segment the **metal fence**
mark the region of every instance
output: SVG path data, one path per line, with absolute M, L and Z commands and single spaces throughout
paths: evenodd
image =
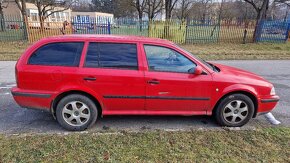
M 26 31 L 27 31 L 25 28 L 26 26 L 21 18 L 22 17 L 10 16 L 4 16 L 0 15 L 0 41 L 12 41 L 23 40 L 27 40 L 27 35 Z
M 202 21 L 196 20 L 192 20 L 187 22 L 186 31 L 186 43 L 216 43 L 219 41 L 220 27 L 220 22 L 218 21 L 212 20 L 214 21 L 206 20 L 200 20 Z
M 258 32 L 259 36 L 257 37 L 257 41 L 260 42 L 283 42 L 287 41 L 289 34 L 290 27 L 290 23 L 285 21 L 264 21 L 266 20 L 262 21 L 259 28 L 258 27 Z
M 160 38 L 167 39 L 179 44 L 213 43 L 248 43 L 253 42 L 253 36 L 256 23 L 252 20 L 191 20 L 183 21 L 179 20 L 161 21 L 140 21 L 136 19 L 114 19 L 114 20 L 99 18 L 89 18 L 82 20 L 80 20 L 74 16 L 71 21 L 59 22 L 49 22 L 45 21 L 42 26 L 44 28 L 40 28 L 41 24 L 37 21 L 26 21 L 19 17 L 5 16 L 0 18 L 0 41 L 7 41 L 26 40 L 30 42 L 34 42 L 44 37 L 56 35 L 71 34 L 101 34 L 124 35 L 136 35 Z M 290 27 L 289 23 L 282 21 L 263 21 L 258 29 L 259 31 L 259 36 L 256 41 L 261 42 L 283 42 L 287 41 Z

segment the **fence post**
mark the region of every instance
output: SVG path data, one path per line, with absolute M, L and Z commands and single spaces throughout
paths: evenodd
M 4 15 L 2 14 L 0 14 L 0 29 L 1 31 L 5 31 L 6 26 L 5 28 L 5 22 Z
M 290 25 L 290 23 L 288 23 L 288 25 L 285 38 L 285 43 L 286 43 L 289 37 Z
M 110 36 L 111 32 L 110 21 L 108 19 L 108 33 Z
M 150 37 L 151 25 L 152 21 L 151 23 L 151 20 L 148 20 L 148 37 Z
M 185 26 L 186 24 L 186 28 L 185 31 L 186 29 L 185 34 L 185 44 L 187 44 L 188 30 L 188 23 L 189 25 L 188 20 L 187 18 L 186 22 Z
M 219 18 L 218 22 L 218 26 L 219 30 L 218 28 L 217 39 L 216 38 L 218 44 L 219 42 L 220 44 L 220 33 L 222 26 L 222 22 L 220 18 Z
M 27 17 L 26 15 L 23 19 L 24 22 L 23 23 L 24 39 L 30 42 L 31 41 L 29 37 L 29 27 Z

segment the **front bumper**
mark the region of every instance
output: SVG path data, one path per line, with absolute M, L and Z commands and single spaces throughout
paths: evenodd
M 273 96 L 265 96 L 258 99 L 259 100 L 258 102 L 258 106 L 257 115 L 264 114 L 262 113 L 267 113 L 274 109 L 280 99 L 279 96 L 275 95 Z

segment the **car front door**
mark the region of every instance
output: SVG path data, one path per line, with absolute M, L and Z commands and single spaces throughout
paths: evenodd
M 138 60 L 138 47 L 136 43 L 123 43 L 101 42 L 90 42 L 87 51 L 86 56 L 84 60 L 84 64 L 81 70 L 83 81 L 85 85 L 92 89 L 102 97 L 102 101 L 104 105 L 103 114 L 131 114 L 137 111 L 144 110 L 145 100 L 143 97 L 145 96 L 145 89 L 144 72 L 139 70 L 138 63 L 141 63 Z
M 147 81 L 146 88 L 146 110 L 151 111 L 160 111 L 164 114 L 205 114 L 207 108 L 209 104 L 210 97 L 210 93 L 209 88 L 211 81 L 211 76 L 205 73 L 201 75 L 195 75 L 193 72 L 197 65 L 190 59 L 179 52 L 170 48 L 162 46 L 150 45 L 143 45 L 145 55 L 147 59 L 147 63 L 148 71 L 145 71 L 145 80 Z

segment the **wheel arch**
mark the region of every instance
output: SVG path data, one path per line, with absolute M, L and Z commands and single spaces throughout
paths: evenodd
M 253 101 L 254 107 L 254 113 L 253 117 L 256 117 L 258 108 L 258 100 L 256 96 L 251 92 L 243 90 L 238 90 L 236 91 L 232 91 L 225 94 L 218 100 L 214 106 L 213 111 L 212 109 L 213 114 L 216 110 L 221 101 L 228 96 L 234 94 L 242 94 L 247 96 Z
M 64 92 L 63 92 L 59 94 L 52 100 L 51 104 L 51 108 L 50 110 L 52 114 L 54 117 L 54 118 L 56 117 L 55 113 L 57 104 L 58 104 L 61 99 L 66 96 L 73 94 L 79 94 L 85 96 L 89 98 L 94 102 L 98 109 L 98 116 L 101 116 L 102 114 L 102 109 L 103 109 L 102 105 L 98 99 L 94 96 L 91 94 L 84 91 L 76 90 L 69 90 Z

